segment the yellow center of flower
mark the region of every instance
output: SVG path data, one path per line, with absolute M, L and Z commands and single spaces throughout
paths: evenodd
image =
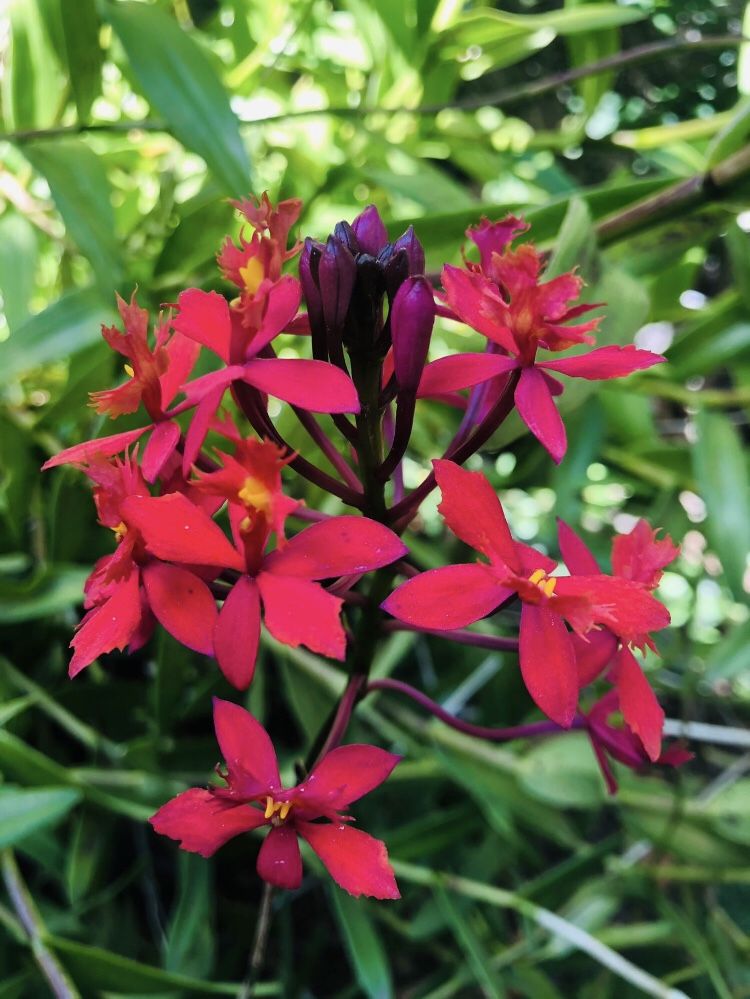
M 132 379 L 135 375 L 133 367 L 129 364 L 125 364 L 124 369 L 127 375 Z
M 121 542 L 128 531 L 127 525 L 122 521 L 114 527 L 112 529 L 116 539 L 117 543 Z
M 250 295 L 254 295 L 258 289 L 265 276 L 264 266 L 258 257 L 251 257 L 244 266 L 239 269 L 239 273 L 243 281 L 246 292 Z
M 271 821 L 273 825 L 277 826 L 283 823 L 286 819 L 292 806 L 292 802 L 280 802 L 276 801 L 270 796 L 266 796 L 266 805 L 264 814 L 264 818 Z
M 544 595 L 548 597 L 552 596 L 555 590 L 557 579 L 553 577 L 548 576 L 546 572 L 541 568 L 534 571 L 529 578 L 529 582 L 537 586 Z
M 272 501 L 272 497 L 271 493 L 262 481 L 252 476 L 248 476 L 244 481 L 242 488 L 238 491 L 238 497 L 245 506 L 266 514 L 270 512 Z

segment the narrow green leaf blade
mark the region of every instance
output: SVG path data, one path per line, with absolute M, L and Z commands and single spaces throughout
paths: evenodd
M 24 154 L 38 172 L 44 176 L 70 236 L 81 252 L 90 262 L 102 290 L 110 290 L 120 284 L 123 274 L 120 243 L 116 234 L 109 182 L 102 161 L 84 141 L 72 139 L 38 142 L 23 146 Z
M 128 0 L 107 7 L 107 16 L 126 52 L 132 71 L 150 102 L 163 115 L 179 141 L 203 157 L 215 177 L 228 193 L 235 195 L 246 194 L 251 185 L 249 160 L 239 130 L 239 123 L 230 106 L 228 96 L 211 63 L 202 50 L 178 24 L 157 7 Z
M 366 903 L 354 899 L 340 890 L 332 888 L 331 895 L 334 912 L 337 918 L 341 935 L 358 982 L 364 994 L 370 999 L 389 999 L 393 994 L 390 967 L 381 941 L 367 912 Z
M 22 841 L 30 834 L 60 821 L 80 799 L 80 793 L 73 788 L 49 788 L 31 789 L 2 786 L 0 790 L 0 848 L 10 847 Z
M 6 341 L 0 344 L 0 384 L 9 382 L 18 374 L 44 364 L 69 358 L 100 339 L 100 328 L 102 323 L 111 322 L 114 318 L 113 309 L 105 304 L 97 289 L 90 287 L 70 292 L 24 324 Z
M 693 449 L 693 466 L 699 489 L 707 508 L 706 531 L 709 541 L 721 561 L 727 583 L 737 598 L 748 597 L 742 586 L 750 547 L 750 483 L 744 450 L 736 430 L 724 414 L 701 411 L 696 418 L 698 437 Z

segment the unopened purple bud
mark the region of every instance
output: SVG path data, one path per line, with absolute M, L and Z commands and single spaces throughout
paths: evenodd
M 331 235 L 321 256 L 318 271 L 318 280 L 322 303 L 323 315 L 330 330 L 340 330 L 344 323 L 351 298 L 357 272 L 355 260 L 347 246 L 335 237 Z
M 324 247 L 309 237 L 306 237 L 299 261 L 299 274 L 310 321 L 312 327 L 321 324 L 323 317 L 321 296 L 318 286 L 318 273 L 321 254 Z
M 424 250 L 414 231 L 413 226 L 410 226 L 399 239 L 394 243 L 394 251 L 405 250 L 409 263 L 409 275 L 420 275 L 424 274 L 425 264 L 425 257 Z
M 374 205 L 370 205 L 359 215 L 354 220 L 351 227 L 357 239 L 361 251 L 376 257 L 388 240 L 387 231 L 377 209 Z
M 351 225 L 346 221 L 340 221 L 335 225 L 333 235 L 342 243 L 347 246 L 352 254 L 356 256 L 362 249 L 359 243 L 356 235 Z
M 416 392 L 421 378 L 428 352 L 435 316 L 435 307 L 432 287 L 424 276 L 413 276 L 407 278 L 398 290 L 393 303 L 390 320 L 394 368 L 399 391 Z

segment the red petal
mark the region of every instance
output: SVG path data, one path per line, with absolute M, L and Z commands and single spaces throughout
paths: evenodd
M 123 650 L 137 629 L 140 622 L 142 612 L 139 588 L 139 572 L 134 568 L 125 579 L 113 586 L 112 594 L 104 603 L 90 611 L 83 619 L 69 646 L 75 650 L 69 666 L 69 675 L 72 679 L 86 666 L 99 656 L 116 648 Z
M 313 651 L 341 660 L 345 657 L 346 637 L 340 621 L 340 608 L 343 601 L 325 591 L 319 584 L 290 576 L 283 576 L 268 572 L 261 572 L 257 578 L 264 607 L 264 620 L 269 632 L 279 641 L 294 648 L 302 644 Z
M 149 821 L 156 832 L 178 841 L 182 849 L 208 857 L 233 837 L 256 828 L 265 823 L 263 812 L 244 804 L 239 805 L 211 794 L 208 790 L 195 788 L 187 790 L 162 806 Z
M 42 471 L 68 463 L 83 464 L 90 462 L 95 457 L 110 457 L 123 451 L 140 438 L 142 434 L 151 428 L 151 424 L 149 426 L 81 443 L 66 449 L 49 459 L 42 465 Z
M 598 348 L 587 353 L 561 359 L 543 362 L 542 367 L 573 377 L 580 377 L 591 380 L 618 378 L 625 376 L 637 370 L 641 370 L 666 361 L 663 355 L 653 353 L 647 350 L 641 350 L 632 345 L 623 347 L 614 345 Z
M 186 337 L 178 332 L 174 332 L 166 346 L 169 362 L 166 372 L 159 378 L 161 389 L 161 401 L 162 407 L 167 407 L 190 374 L 200 353 L 200 344 Z
M 385 781 L 402 757 L 373 746 L 354 744 L 337 748 L 328 753 L 297 790 L 298 795 L 303 795 L 313 817 L 331 810 L 336 811 L 357 800 Z M 320 806 L 320 811 L 312 814 Z
M 358 413 L 360 409 L 356 388 L 350 378 L 342 370 L 327 362 L 317 360 L 273 358 L 249 361 L 244 367 L 243 379 L 249 384 L 272 396 L 302 408 L 321 413 Z
M 617 639 L 609 630 L 590 630 L 584 637 L 575 634 L 569 635 L 575 654 L 579 685 L 581 689 L 594 681 L 610 663 L 619 644 Z
M 576 532 L 566 523 L 558 517 L 558 541 L 563 560 L 572 574 L 591 575 L 599 574 L 600 570 L 598 563 L 589 548 Z
M 390 529 L 369 518 L 345 515 L 314 524 L 293 537 L 283 549 L 273 552 L 266 561 L 266 567 L 275 574 L 311 579 L 322 579 L 369 571 L 389 564 L 408 553 L 408 548 Z
M 515 402 L 520 416 L 534 435 L 550 454 L 555 462 L 559 464 L 565 454 L 567 446 L 565 427 L 542 374 L 531 366 L 523 370 L 515 393 Z
M 224 759 L 229 770 L 233 789 L 247 797 L 266 794 L 280 789 L 280 780 L 276 755 L 270 737 L 264 728 L 248 711 L 234 703 L 213 697 L 213 716 L 217 739 Z
M 142 468 L 145 479 L 149 482 L 154 482 L 173 453 L 179 441 L 181 431 L 177 423 L 171 420 L 166 420 L 156 424 L 143 453 Z
M 283 825 L 271 829 L 260 849 L 257 860 L 257 874 L 268 883 L 281 888 L 290 890 L 298 888 L 302 879 L 302 861 L 295 829 L 289 825 Z
M 488 567 L 478 564 L 460 564 L 430 570 L 405 582 L 382 603 L 382 608 L 400 620 L 417 627 L 432 630 L 449 630 L 467 625 L 476 621 L 495 610 L 513 591 L 498 584 Z
M 641 646 L 648 643 L 648 634 L 653 631 L 661 630 L 669 624 L 670 616 L 666 608 L 650 594 L 646 588 L 641 584 L 617 577 L 599 575 L 561 578 L 557 588 L 561 596 L 580 595 L 591 601 L 594 620 L 604 624 L 625 642 Z
M 438 509 L 453 533 L 468 545 L 487 556 L 492 562 L 501 561 L 517 572 L 520 567 L 519 560 L 500 501 L 491 485 L 482 473 L 468 471 L 449 460 L 439 459 L 433 461 L 436 480 L 443 496 Z
M 213 633 L 218 615 L 215 600 L 205 582 L 192 573 L 179 567 L 157 562 L 152 562 L 143 567 L 142 574 L 150 607 L 160 624 L 183 645 L 205 655 L 213 655 Z
M 323 863 L 336 883 L 353 896 L 364 895 L 380 899 L 399 899 L 400 895 L 389 860 L 385 843 L 347 825 L 320 824 L 298 821 L 296 825 L 299 833 L 307 841 Z
M 507 356 L 485 353 L 462 353 L 440 358 L 427 364 L 424 369 L 417 394 L 419 398 L 432 397 L 474 386 L 491 378 L 510 371 L 517 367 L 517 361 Z
M 519 655 L 521 670 L 526 687 L 537 706 L 551 719 L 561 726 L 568 727 L 572 724 L 576 712 L 578 699 L 578 677 L 574 653 L 569 634 L 561 617 L 545 606 L 524 603 L 522 607 L 520 633 Z
M 442 272 L 442 283 L 445 290 L 445 299 L 450 307 L 461 320 L 486 336 L 512 354 L 516 354 L 518 349 L 511 331 L 507 325 L 507 308 L 502 301 L 496 284 L 480 274 L 450 265 L 445 265 Z
M 140 531 L 150 552 L 157 557 L 165 560 L 198 565 L 218 565 L 243 570 L 245 562 L 217 525 L 205 512 L 194 505 L 182 493 L 173 493 L 159 497 L 129 496 L 122 505 L 123 517 L 127 523 Z
M 260 328 L 253 338 L 250 344 L 250 353 L 254 356 L 280 333 L 288 327 L 294 318 L 299 307 L 301 298 L 301 287 L 299 281 L 291 275 L 283 275 L 273 286 L 269 291 L 266 300 L 266 306 Z
M 665 716 L 648 681 L 633 654 L 626 648 L 621 648 L 617 655 L 614 668 L 614 678 L 620 706 L 624 720 L 630 729 L 637 735 L 650 759 L 654 762 L 658 760 L 661 752 L 661 741 Z
M 226 389 L 226 385 L 220 385 L 209 392 L 201 399 L 193 414 L 187 431 L 183 453 L 182 466 L 183 475 L 187 477 L 202 448 L 204 441 Z
M 656 536 L 658 532 L 653 530 L 645 520 L 641 519 L 628 534 L 618 536 L 614 539 L 612 549 L 612 559 L 613 571 L 617 576 L 643 583 L 650 589 L 656 588 L 661 578 L 663 568 L 674 560 L 679 553 L 679 549 L 668 536 L 660 540 Z
M 231 332 L 231 323 L 228 303 L 224 297 L 215 292 L 207 292 L 197 289 L 188 289 L 180 294 L 178 301 L 178 312 L 173 321 L 173 328 L 191 339 L 207 347 L 219 355 L 225 362 L 229 363 L 229 348 Z
M 257 584 L 249 576 L 242 576 L 233 586 L 222 606 L 214 633 L 214 650 L 219 665 L 225 677 L 236 689 L 243 690 L 248 687 L 253 678 L 260 635 L 260 601 Z

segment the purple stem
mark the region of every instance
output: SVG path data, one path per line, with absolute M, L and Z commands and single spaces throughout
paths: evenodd
M 388 621 L 383 624 L 384 631 L 389 632 L 407 631 L 416 632 L 446 639 L 470 646 L 499 651 L 518 651 L 519 645 L 518 639 L 484 634 L 465 629 L 443 630 L 427 629 L 397 621 Z
M 343 738 L 350 721 L 352 712 L 356 703 L 365 692 L 367 679 L 364 675 L 354 674 L 349 680 L 339 703 L 333 722 L 326 738 L 313 764 L 309 769 L 312 770 L 330 751 L 338 746 Z
M 443 456 L 460 465 L 480 449 L 498 428 L 513 409 L 515 389 L 521 372 L 517 370 L 512 372 L 505 389 L 495 405 L 469 438 L 456 446 L 452 444 Z M 397 531 L 403 530 L 408 525 L 422 501 L 436 487 L 435 472 L 431 471 L 423 482 L 410 493 L 406 498 L 391 509 L 389 515 L 392 527 Z
M 292 407 L 300 422 L 309 435 L 339 474 L 346 484 L 356 491 L 361 492 L 362 488 L 360 481 L 309 411 L 296 407 Z
M 237 401 L 246 417 L 259 435 L 266 436 L 282 447 L 293 453 L 293 450 L 278 432 L 265 411 L 258 406 L 254 397 L 256 390 L 241 382 L 235 382 L 232 387 Z M 341 483 L 298 454 L 288 465 L 309 481 L 341 499 L 350 506 L 360 508 L 362 503 L 362 494 Z
M 449 726 L 468 735 L 490 741 L 500 742 L 545 735 L 557 734 L 572 730 L 584 729 L 586 722 L 582 715 L 577 716 L 568 730 L 551 721 L 533 723 L 505 728 L 495 728 L 475 725 L 455 717 L 422 692 L 403 681 L 387 678 L 370 681 L 366 688 L 365 693 L 381 690 L 389 690 L 409 697 L 430 713 Z

